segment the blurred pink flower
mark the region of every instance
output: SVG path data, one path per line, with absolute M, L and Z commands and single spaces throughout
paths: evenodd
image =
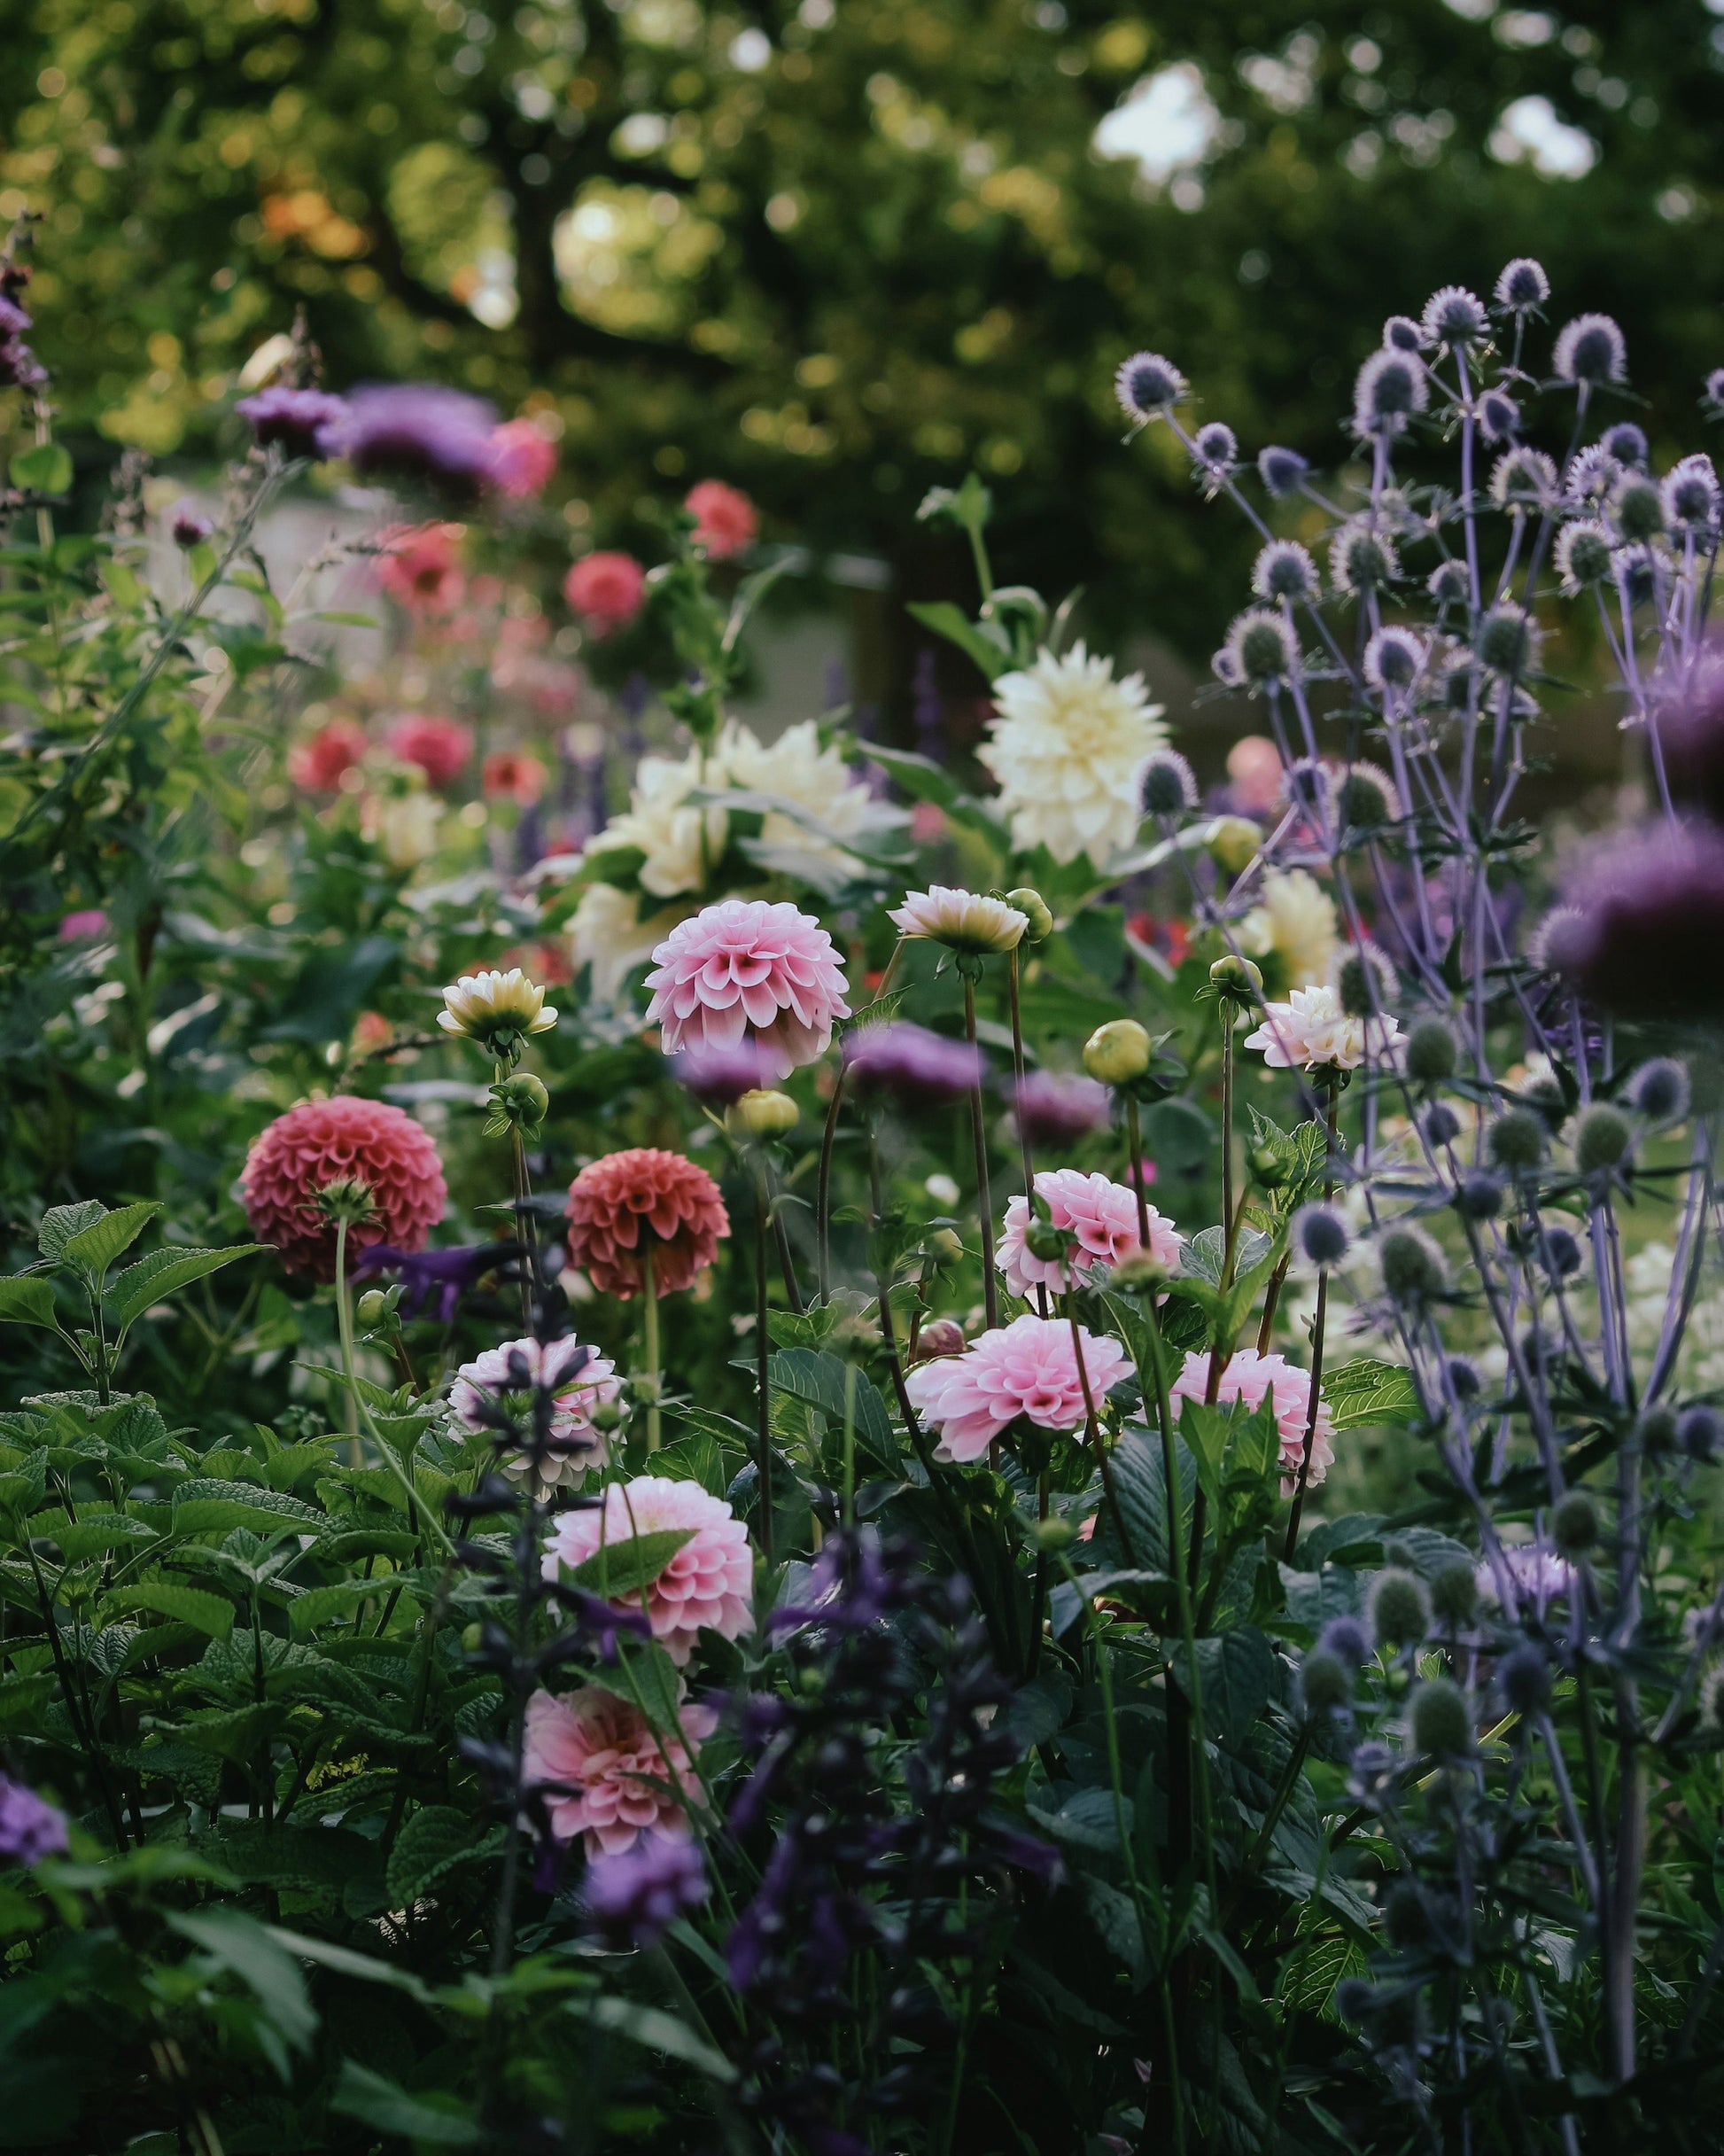
M 1250 735 L 1237 741 L 1225 759 L 1236 811 L 1246 815 L 1264 815 L 1275 809 L 1280 800 L 1284 774 L 1280 755 L 1274 742 L 1266 736 Z
M 753 1561 L 746 1529 L 729 1506 L 692 1481 L 645 1475 L 606 1487 L 603 1506 L 563 1513 L 554 1521 L 543 1560 L 544 1576 L 555 1581 L 560 1564 L 576 1568 L 603 1548 L 664 1530 L 691 1530 L 689 1538 L 645 1590 L 633 1589 L 612 1598 L 618 1607 L 645 1611 L 655 1638 L 678 1665 L 687 1663 L 703 1629 L 732 1640 L 756 1629 L 752 1608 Z
M 650 1833 L 686 1842 L 693 1832 L 677 1792 L 701 1802 L 700 1786 L 690 1768 L 703 1741 L 717 1725 L 717 1713 L 707 1706 L 682 1705 L 677 1714 L 680 1737 L 663 1747 L 641 1712 L 633 1703 L 593 1686 L 558 1698 L 543 1689 L 532 1694 L 526 1708 L 523 1773 L 526 1787 L 546 1790 L 547 1812 L 554 1837 L 565 1844 L 584 1834 L 588 1856 L 619 1855 Z
M 482 769 L 483 791 L 488 798 L 506 798 L 524 807 L 534 804 L 542 797 L 547 775 L 545 765 L 539 759 L 524 752 L 501 751 L 485 756 Z
M 344 774 L 358 764 L 367 747 L 367 737 L 359 724 L 346 719 L 334 719 L 291 751 L 288 770 L 295 784 L 307 792 L 332 792 L 338 790 Z
M 1216 1405 L 1242 1400 L 1254 1411 L 1272 1395 L 1274 1414 L 1281 1439 L 1282 1495 L 1293 1495 L 1302 1458 L 1311 1395 L 1310 1374 L 1289 1364 L 1280 1353 L 1259 1354 L 1254 1348 L 1236 1350 L 1221 1373 Z M 1200 1403 L 1206 1398 L 1210 1367 L 1208 1353 L 1190 1352 L 1169 1392 L 1177 1414 L 1179 1403 L 1186 1399 Z M 1320 1397 L 1308 1480 L 1311 1487 L 1323 1482 L 1334 1459 L 1332 1421 Z
M 775 1079 L 821 1056 L 829 1046 L 835 1020 L 850 1016 L 846 977 L 828 933 L 789 903 L 730 899 L 708 907 L 692 919 L 679 924 L 652 953 L 656 969 L 646 978 L 653 994 L 645 1020 L 662 1024 L 664 1052 L 734 1046 L 750 1031 Z
M 1074 1168 L 1037 1172 L 1034 1188 L 1047 1203 L 1052 1225 L 1076 1237 L 1070 1269 L 1082 1280 L 1100 1262 L 1111 1265 L 1139 1248 L 1136 1197 L 1130 1188 L 1099 1173 L 1086 1173 Z M 1059 1261 L 1037 1258 L 1023 1241 L 1031 1218 L 1029 1198 L 1020 1194 L 1008 1203 L 997 1261 L 1013 1293 L 1026 1297 L 1035 1285 L 1064 1291 L 1066 1267 Z M 1170 1273 L 1177 1269 L 1184 1241 L 1168 1219 L 1153 1206 L 1147 1207 L 1151 1256 Z
M 556 469 L 557 449 L 532 418 L 522 417 L 498 425 L 491 436 L 490 482 L 496 490 L 509 498 L 526 499 L 539 496 Z
M 710 479 L 698 482 L 688 493 L 684 505 L 696 520 L 692 538 L 712 560 L 727 560 L 743 553 L 755 543 L 758 532 L 758 515 L 748 496 L 720 480 Z
M 912 1369 L 905 1381 L 912 1405 L 942 1434 L 936 1457 L 966 1463 L 983 1457 L 991 1441 L 1021 1415 L 1042 1428 L 1069 1433 L 1082 1428 L 1085 1420 L 1083 1390 L 1068 1322 L 1025 1314 L 1003 1329 L 982 1334 L 960 1358 L 940 1357 Z M 1130 1359 L 1117 1343 L 1080 1328 L 1079 1335 L 1091 1400 L 1098 1407 L 1107 1390 L 1130 1370 Z
M 58 938 L 62 943 L 91 940 L 106 936 L 109 930 L 108 916 L 100 907 L 71 911 L 62 917 L 58 928 Z
M 949 828 L 949 820 L 944 810 L 938 804 L 928 802 L 918 802 L 912 808 L 910 829 L 912 841 L 919 845 L 928 845 L 939 843 L 946 837 Z
M 597 551 L 575 562 L 564 580 L 563 593 L 571 610 L 594 636 L 603 637 L 629 626 L 639 615 L 644 603 L 646 583 L 644 568 L 632 557 L 620 551 Z
M 474 740 L 470 728 L 445 717 L 422 713 L 404 713 L 390 724 L 386 737 L 389 751 L 401 762 L 418 766 L 432 786 L 439 789 L 454 782 L 470 759 Z
M 380 587 L 408 611 L 427 616 L 445 615 L 460 603 L 465 588 L 458 555 L 465 527 L 458 524 L 439 523 L 413 527 L 396 527 L 381 535 L 385 549 L 377 557 L 376 574 Z

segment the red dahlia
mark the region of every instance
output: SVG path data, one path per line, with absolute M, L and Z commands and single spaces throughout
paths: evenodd
M 633 1148 L 607 1156 L 584 1168 L 571 1187 L 567 1212 L 571 1225 L 568 1241 L 571 1264 L 586 1272 L 600 1290 L 626 1300 L 641 1291 L 643 1251 L 651 1243 L 656 1291 L 661 1295 L 686 1288 L 715 1257 L 718 1238 L 729 1235 L 728 1218 L 716 1183 L 705 1171 L 680 1155 L 655 1148 Z
M 374 1210 L 348 1232 L 353 1250 L 384 1242 L 409 1254 L 420 1250 L 446 1209 L 447 1189 L 437 1148 L 422 1126 L 397 1107 L 353 1096 L 303 1101 L 271 1124 L 252 1144 L 241 1179 L 241 1192 L 252 1231 L 259 1240 L 276 1245 L 285 1269 L 326 1281 L 333 1278 L 337 1229 L 318 1205 L 319 1194 L 333 1183 L 361 1182 L 370 1190 Z

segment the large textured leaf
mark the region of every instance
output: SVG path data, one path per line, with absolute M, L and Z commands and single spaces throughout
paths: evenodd
M 49 1209 L 43 1215 L 38 1232 L 38 1249 L 44 1258 L 58 1261 L 72 1238 L 102 1219 L 108 1210 L 97 1200 L 87 1200 L 74 1204 Z
M 123 1333 L 148 1309 L 184 1288 L 239 1258 L 268 1247 L 249 1244 L 221 1249 L 166 1249 L 153 1252 L 124 1270 L 109 1283 L 104 1300 L 107 1319 L 116 1336 Z
M 413 1814 L 404 1824 L 388 1858 L 386 1879 L 391 1905 L 408 1910 L 458 1867 L 501 1853 L 503 1837 L 501 1828 L 490 1828 L 470 1814 L 447 1806 L 428 1806 Z
M 58 1330 L 51 1283 L 43 1277 L 36 1276 L 0 1278 L 0 1320 Z
M 1284 1564 L 1278 1568 L 1286 1601 L 1286 1619 L 1314 1636 L 1334 1616 L 1357 1615 L 1361 1600 L 1358 1575 L 1349 1568 L 1332 1563 L 1314 1571 L 1301 1571 Z
M 91 1280 L 100 1280 L 113 1261 L 126 1249 L 162 1208 L 159 1202 L 140 1202 L 109 1212 L 67 1239 L 58 1253 L 59 1263 L 74 1267 Z
M 235 1619 L 234 1607 L 222 1597 L 210 1592 L 166 1581 L 151 1581 L 115 1591 L 104 1598 L 104 1607 L 110 1611 L 145 1611 L 191 1625 L 211 1638 L 225 1639 L 230 1635 Z
M 238 1527 L 265 1533 L 288 1527 L 320 1528 L 326 1523 L 327 1515 L 287 1494 L 256 1485 L 196 1477 L 180 1485 L 173 1498 L 173 1519 L 175 1534 L 225 1533 Z
M 842 1431 L 846 1412 L 846 1364 L 835 1355 L 798 1347 L 773 1355 L 768 1363 L 769 1385 L 820 1410 L 833 1427 Z M 858 1369 L 853 1375 L 852 1427 L 858 1444 L 883 1462 L 896 1466 L 899 1456 L 884 1401 L 873 1380 Z
M 1127 1532 L 1120 1547 L 1145 1566 L 1162 1573 L 1169 1572 L 1168 1504 L 1161 1435 L 1132 1427 L 1121 1437 L 1110 1458 L 1110 1472 Z M 1189 1521 L 1197 1480 L 1195 1465 L 1189 1449 L 1176 1436 L 1176 1459 L 1181 1481 L 1178 1530 L 1182 1549 L 1189 1539 Z
M 1275 1656 L 1267 1637 L 1252 1627 L 1240 1627 L 1219 1636 L 1203 1638 L 1195 1643 L 1203 1708 L 1208 1727 L 1238 1743 L 1267 1706 L 1275 1682 Z M 1177 1650 L 1171 1665 L 1177 1680 L 1189 1698 L 1195 1695 L 1183 1643 Z
M 53 1538 L 66 1564 L 71 1565 L 113 1549 L 154 1539 L 154 1532 L 146 1523 L 129 1515 L 116 1514 L 86 1514 L 75 1523 L 56 1530 Z
M 694 1529 L 656 1530 L 606 1545 L 578 1567 L 565 1568 L 565 1576 L 579 1588 L 611 1600 L 639 1591 L 656 1579 L 678 1552 L 694 1537 Z
M 1415 1428 L 1424 1420 L 1411 1373 L 1402 1367 L 1362 1357 L 1324 1376 L 1322 1392 L 1337 1433 L 1357 1428 L 1378 1426 Z
M 354 2119 L 380 2133 L 424 2146 L 458 2148 L 478 2145 L 483 2136 L 467 2107 L 454 2096 L 436 2092 L 411 2095 L 387 2078 L 346 2058 L 335 2090 L 329 2100 L 331 2111 Z
M 1145 1965 L 1145 1944 L 1136 1904 L 1128 1894 L 1096 1877 L 1085 1875 L 1081 1882 L 1083 1899 L 1091 1919 L 1106 1945 L 1128 1966 L 1134 1977 L 1140 1978 Z

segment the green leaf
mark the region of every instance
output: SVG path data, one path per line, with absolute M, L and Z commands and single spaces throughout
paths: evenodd
M 375 1601 L 388 1595 L 398 1583 L 393 1577 L 385 1576 L 377 1579 L 353 1579 L 310 1589 L 292 1601 L 288 1612 L 291 1634 L 295 1640 L 303 1640 L 336 1618 L 349 1615 L 369 1599 Z
M 563 1568 L 564 1577 L 579 1588 L 612 1601 L 652 1584 L 679 1551 L 694 1537 L 693 1529 L 656 1529 L 606 1545 L 576 1568 Z
M 44 1213 L 38 1233 L 38 1249 L 44 1258 L 56 1262 L 60 1257 L 67 1242 L 77 1234 L 103 1218 L 108 1210 L 99 1201 L 87 1200 L 76 1203 L 50 1209 Z
M 48 1455 L 45 1446 L 24 1457 L 16 1469 L 0 1475 L 0 1510 L 20 1520 L 41 1506 L 45 1491 Z
M 1091 1919 L 1107 1947 L 1125 1964 L 1135 1978 L 1141 1979 L 1145 1962 L 1145 1944 L 1137 1906 L 1130 1895 L 1104 1880 L 1087 1874 L 1081 1880 L 1083 1899 Z
M 64 496 L 71 490 L 74 476 L 73 458 L 63 446 L 50 441 L 35 444 L 12 455 L 8 470 L 12 486 L 20 489 L 41 495 Z
M 955 604 L 949 602 L 910 603 L 905 610 L 923 627 L 947 640 L 967 654 L 990 683 L 1012 668 L 1013 661 L 1009 650 L 984 628 L 972 623 Z M 879 753 L 871 746 L 869 754 Z
M 1143 1113 L 1142 1133 L 1146 1155 L 1161 1168 L 1176 1174 L 1193 1172 L 1205 1165 L 1215 1144 L 1215 1130 L 1208 1116 L 1196 1104 L 1181 1097 L 1155 1102 Z
M 283 2041 L 299 2051 L 307 2050 L 319 2023 L 300 1968 L 261 1924 L 235 1909 L 211 1907 L 194 1911 L 170 1911 L 166 1918 L 169 1926 L 203 1950 L 217 1965 L 237 1976 L 251 1989 Z
M 661 1450 L 653 1459 L 653 1470 L 660 1475 L 695 1482 L 712 1496 L 722 1498 L 731 1478 L 719 1443 L 709 1433 L 695 1431 L 687 1437 Z
M 353 2118 L 377 2131 L 417 2144 L 454 2148 L 478 2145 L 482 2139 L 480 2129 L 457 2098 L 439 2091 L 412 2096 L 390 2079 L 347 2059 L 343 2060 L 338 2083 L 329 2100 L 330 2111 Z
M 1253 1628 L 1242 1627 L 1197 1641 L 1197 1665 L 1207 1724 L 1236 1744 L 1242 1741 L 1268 1703 L 1274 1686 L 1276 1664 L 1273 1649 L 1265 1635 Z M 1171 1665 L 1175 1677 L 1188 1697 L 1194 1697 L 1190 1662 L 1182 1642 L 1178 1644 Z
M 228 1531 L 238 1527 L 266 1534 L 289 1526 L 320 1529 L 327 1524 L 327 1514 L 286 1494 L 257 1485 L 194 1477 L 179 1486 L 173 1498 L 173 1530 L 177 1536 Z
M 116 1339 L 149 1309 L 185 1287 L 245 1256 L 255 1253 L 269 1246 L 250 1244 L 216 1250 L 169 1248 L 158 1250 L 123 1270 L 108 1285 L 105 1298 L 105 1311 Z
M 407 1819 L 388 1857 L 386 1880 L 391 1906 L 408 1910 L 438 1883 L 461 1865 L 501 1853 L 503 1836 L 501 1828 L 488 1828 L 470 1814 L 447 1806 L 426 1806 Z
M 220 1594 L 166 1581 L 150 1581 L 113 1592 L 104 1598 L 104 1608 L 112 1612 L 146 1611 L 191 1625 L 212 1638 L 225 1639 L 230 1635 L 235 1619 L 234 1607 Z
M 0 1320 L 59 1331 L 51 1282 L 40 1276 L 0 1278 Z
M 688 2066 L 718 2082 L 727 2083 L 735 2081 L 737 2072 L 731 2063 L 676 2016 L 665 2011 L 615 1996 L 602 1996 L 592 1999 L 569 2001 L 569 2009 L 603 2031 L 617 2035 L 646 2049 Z
M 1424 1420 L 1414 1380 L 1407 1368 L 1362 1357 L 1324 1376 L 1321 1389 L 1337 1433 L 1362 1427 L 1385 1426 L 1409 1428 L 1420 1426 Z
M 1127 1531 L 1130 1550 L 1143 1564 L 1164 1574 L 1169 1570 L 1167 1487 L 1160 1436 L 1130 1427 L 1122 1436 L 1109 1459 L 1112 1477 Z M 1175 1458 L 1181 1483 L 1179 1537 L 1182 1548 L 1186 1545 L 1197 1480 L 1195 1463 L 1190 1448 L 1175 1436 Z
M 75 1523 L 56 1530 L 53 1537 L 66 1565 L 78 1563 L 91 1556 L 119 1547 L 155 1539 L 154 1530 L 144 1522 L 127 1514 L 86 1514 Z
M 74 1267 L 88 1279 L 100 1280 L 114 1258 L 126 1249 L 162 1208 L 159 1202 L 141 1202 L 113 1210 L 68 1238 L 59 1253 L 59 1263 Z
M 768 1385 L 819 1409 L 841 1434 L 845 1418 L 847 1364 L 838 1356 L 801 1348 L 786 1350 L 771 1357 L 768 1365 Z M 853 1427 L 857 1440 L 877 1459 L 892 1467 L 898 1464 L 899 1453 L 883 1398 L 871 1378 L 858 1369 L 853 1379 Z

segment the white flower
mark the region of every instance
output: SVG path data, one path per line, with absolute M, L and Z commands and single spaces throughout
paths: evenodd
M 959 951 L 982 953 L 1001 953 L 1016 948 L 1029 926 L 1028 916 L 1000 899 L 936 884 L 926 891 L 907 893 L 903 905 L 887 915 L 905 937 L 934 939 Z
M 557 1012 L 543 1008 L 545 991 L 532 983 L 518 967 L 505 972 L 489 969 L 474 976 L 464 976 L 443 991 L 445 1009 L 438 1015 L 438 1025 L 448 1034 L 487 1044 L 500 1035 L 522 1036 L 539 1034 L 553 1029 L 557 1023 Z
M 637 875 L 641 890 L 662 899 L 703 889 L 710 866 L 725 852 L 728 820 L 721 806 L 693 804 L 687 798 L 698 789 L 723 789 L 727 779 L 718 752 L 703 753 L 697 747 L 680 760 L 648 755 L 640 761 L 629 809 L 614 819 L 589 843 L 587 852 L 637 848 L 644 856 Z
M 680 906 L 655 911 L 641 919 L 637 895 L 608 883 L 595 882 L 586 889 L 569 926 L 571 961 L 575 972 L 590 966 L 592 996 L 599 1004 L 615 1005 L 629 977 L 650 960 L 654 949 L 690 910 Z
M 999 784 L 999 803 L 1009 817 L 1014 847 L 1026 852 L 1042 844 L 1062 866 L 1084 854 L 1099 868 L 1134 841 L 1140 821 L 1140 778 L 1146 758 L 1169 741 L 1160 705 L 1149 704 L 1141 674 L 1115 681 L 1108 658 L 1090 658 L 1081 642 L 1061 658 L 1044 649 L 1030 668 L 1002 675 L 992 689 L 997 713 L 978 758 Z
M 436 847 L 438 827 L 446 806 L 438 797 L 422 790 L 370 799 L 362 814 L 362 829 L 379 845 L 388 864 L 395 869 L 409 869 L 427 859 Z
M 607 1465 L 608 1442 L 591 1420 L 595 1409 L 615 1404 L 622 1389 L 612 1361 L 583 1347 L 572 1335 L 546 1345 L 530 1338 L 507 1343 L 460 1366 L 449 1397 L 454 1419 L 469 1431 L 485 1435 L 490 1429 L 484 1414 L 501 1406 L 517 1410 L 522 1423 L 531 1422 L 535 1386 L 555 1388 L 547 1435 L 551 1450 L 540 1467 L 543 1485 L 577 1487 L 591 1467 Z M 531 1472 L 527 1455 L 515 1452 L 501 1459 L 501 1470 L 511 1481 L 524 1483 Z M 518 1354 L 526 1366 L 526 1384 L 516 1392 L 509 1364 Z M 563 1383 L 563 1374 L 582 1353 L 586 1362 Z
M 1369 1052 L 1379 1059 L 1401 1039 L 1398 1023 L 1392 1016 L 1366 1021 L 1347 1016 L 1333 986 L 1319 985 L 1293 990 L 1286 1002 L 1268 1002 L 1264 1008 L 1264 1023 L 1243 1042 L 1246 1048 L 1261 1050 L 1272 1069 L 1332 1067 L 1346 1070 L 1360 1068 Z
M 1268 871 L 1263 877 L 1261 901 L 1239 924 L 1238 939 L 1241 951 L 1257 957 L 1277 952 L 1284 961 L 1288 982 L 1301 987 L 1325 980 L 1330 973 L 1338 938 L 1336 907 L 1326 891 L 1307 870 L 1294 869 L 1289 872 Z

